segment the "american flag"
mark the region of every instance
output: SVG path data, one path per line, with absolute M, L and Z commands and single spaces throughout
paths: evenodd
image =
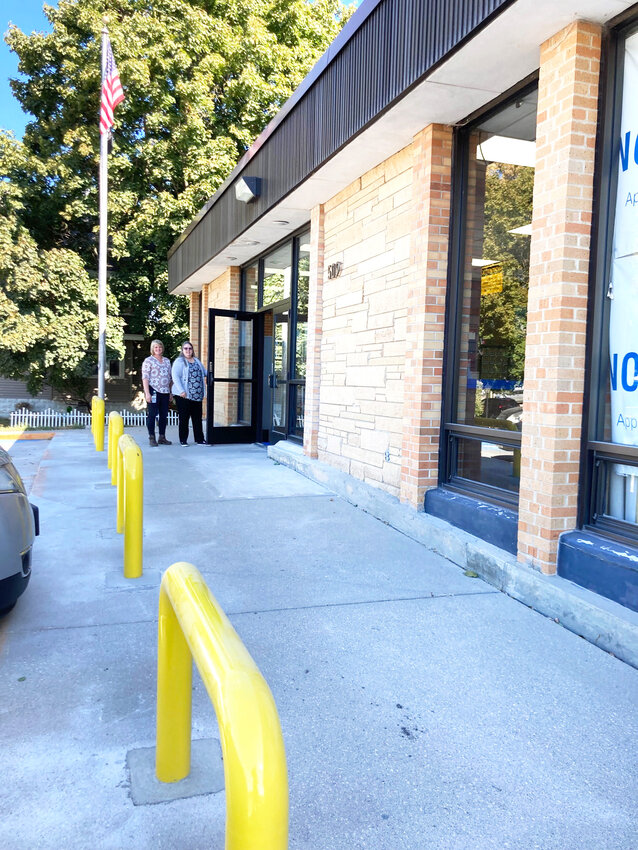
M 116 106 L 124 100 L 124 93 L 120 81 L 118 72 L 115 63 L 111 47 L 110 41 L 107 37 L 106 42 L 106 56 L 105 69 L 102 81 L 100 117 L 100 134 L 108 133 L 113 125 L 113 112 Z

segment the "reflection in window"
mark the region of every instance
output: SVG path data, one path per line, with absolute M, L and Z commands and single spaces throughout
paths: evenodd
M 305 385 L 301 384 L 291 386 L 291 388 L 294 394 L 293 407 L 295 414 L 293 432 L 298 438 L 303 438 L 304 420 L 305 394 Z
M 257 306 L 258 296 L 258 262 L 244 269 L 244 277 L 243 286 L 244 302 L 243 309 L 251 312 L 255 310 Z
M 295 348 L 294 378 L 306 378 L 308 300 L 310 268 L 310 232 L 305 232 L 299 239 L 299 256 L 297 274 L 297 314 Z
M 279 302 L 290 297 L 291 285 L 292 257 L 292 243 L 288 242 L 265 257 L 264 264 L 263 295 L 262 306 Z
M 457 466 L 456 473 L 459 477 L 478 482 L 507 491 L 518 492 L 520 477 L 520 449 L 476 440 L 458 438 L 457 443 Z
M 467 204 L 465 212 L 465 253 L 461 307 L 456 421 L 466 424 L 509 430 L 521 430 L 531 226 L 534 177 L 536 106 L 536 91 L 506 107 L 474 129 L 469 135 Z

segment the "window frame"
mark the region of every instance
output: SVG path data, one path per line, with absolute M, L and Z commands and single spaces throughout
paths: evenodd
M 609 366 L 609 334 L 610 302 L 608 291 L 611 273 L 618 175 L 618 141 L 622 124 L 622 104 L 624 77 L 624 49 L 626 40 L 638 32 L 638 18 L 634 11 L 632 16 L 604 35 L 602 49 L 602 62 L 598 104 L 599 116 L 595 163 L 590 270 L 589 280 L 593 282 L 588 305 L 585 390 L 578 506 L 578 527 L 606 535 L 616 541 L 634 546 L 638 544 L 638 525 L 602 513 L 607 463 L 638 463 L 638 447 L 604 441 L 605 407 Z
M 469 116 L 465 122 L 454 130 L 452 155 L 453 171 L 450 225 L 450 242 L 448 252 L 448 274 L 445 321 L 445 346 L 444 350 L 442 420 L 440 435 L 440 458 L 438 483 L 441 488 L 486 501 L 509 510 L 518 511 L 518 494 L 484 483 L 463 478 L 457 474 L 456 461 L 458 439 L 475 439 L 520 450 L 522 439 L 522 433 L 456 422 L 458 405 L 458 368 L 460 353 L 467 213 L 470 136 L 477 126 L 495 115 L 519 97 L 524 97 L 538 87 L 538 73 L 535 72 L 486 106 Z
M 240 310 L 246 310 L 246 271 L 257 263 L 258 271 L 258 285 L 256 306 L 253 312 L 261 314 L 276 310 L 280 306 L 289 310 L 288 333 L 288 375 L 287 386 L 286 439 L 301 444 L 304 437 L 295 433 L 295 405 L 290 402 L 295 401 L 299 386 L 306 387 L 306 378 L 296 377 L 296 359 L 295 355 L 297 319 L 299 256 L 301 239 L 306 233 L 311 240 L 311 222 L 307 222 L 292 233 L 266 248 L 240 267 Z M 263 305 L 263 291 L 265 258 L 287 244 L 291 245 L 291 269 L 290 296 L 282 301 Z

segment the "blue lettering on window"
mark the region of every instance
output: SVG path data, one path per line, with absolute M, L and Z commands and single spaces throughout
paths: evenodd
M 625 142 L 624 147 L 622 137 L 620 143 L 620 154 L 622 170 L 623 172 L 627 170 L 629 161 L 630 132 L 628 131 L 625 135 Z
M 617 372 L 618 354 L 614 353 L 611 358 L 610 369 L 610 374 L 612 392 L 617 390 Z
M 628 352 L 623 359 L 621 373 L 621 378 L 622 386 L 625 391 L 632 392 L 638 388 L 638 379 L 637 375 L 638 367 L 638 353 L 634 352 Z M 633 361 L 633 367 L 632 384 L 629 383 L 629 378 L 628 369 L 630 361 Z

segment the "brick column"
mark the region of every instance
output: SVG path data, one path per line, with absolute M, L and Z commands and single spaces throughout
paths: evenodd
M 303 447 L 304 453 L 313 458 L 318 457 L 319 412 L 320 408 L 321 352 L 323 312 L 324 250 L 324 208 L 320 204 L 311 211 L 311 221 L 309 287 L 307 337 L 307 349 Z
M 581 21 L 571 24 L 541 46 L 537 132 L 537 150 L 531 247 L 524 391 L 518 548 L 520 560 L 548 573 L 555 573 L 558 536 L 576 525 L 585 358 L 586 323 L 595 144 L 601 39 L 599 26 Z
M 189 336 L 196 348 L 197 356 L 201 358 L 200 330 L 201 328 L 200 303 L 200 292 L 190 292 L 190 299 L 189 324 Z
M 400 499 L 422 510 L 425 491 L 437 485 L 441 407 L 443 351 L 451 188 L 452 129 L 439 125 L 429 125 L 415 137 L 413 145 L 413 195 L 414 223 L 411 252 L 413 276 L 407 295 L 406 358 L 404 386 L 402 455 Z

